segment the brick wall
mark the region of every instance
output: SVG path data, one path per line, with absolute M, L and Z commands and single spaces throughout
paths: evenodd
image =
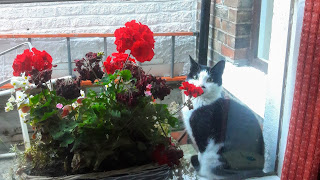
M 210 25 L 209 44 L 208 59 L 215 62 L 220 60 L 225 59 L 239 65 L 247 64 L 250 53 L 251 32 L 252 20 L 253 4 L 253 0 L 212 0 L 211 5 Z
M 114 0 L 101 0 L 97 1 L 84 1 L 76 2 L 72 1 L 39 3 L 11 4 L 0 4 L 0 34 L 21 33 L 112 33 L 126 22 L 133 19 L 147 25 L 155 32 L 177 32 L 196 31 L 196 1 L 192 0 L 128 0 L 124 1 Z M 32 43 L 36 48 L 48 51 L 53 56 L 54 62 L 59 65 L 53 72 L 55 77 L 67 75 L 67 54 L 66 39 L 52 38 L 50 39 L 33 39 Z M 164 66 L 169 63 L 171 59 L 171 37 L 156 37 L 155 52 L 156 54 L 151 63 L 146 63 L 145 66 L 150 66 L 151 72 L 155 72 L 158 75 L 169 75 L 170 73 L 166 71 L 156 71 L 157 67 L 151 65 L 163 65 L 163 70 L 171 69 Z M 71 40 L 72 60 L 82 58 L 86 52 L 93 51 L 103 51 L 103 38 L 77 38 Z M 176 51 L 175 55 L 177 64 L 176 75 L 181 74 L 184 63 L 188 61 L 188 54 L 195 56 L 195 37 L 176 37 Z M 12 72 L 11 68 L 15 53 L 13 53 L 4 57 L 0 57 L 0 80 L 11 76 Z M 28 39 L 0 39 L 0 52 L 5 50 L 27 40 Z M 108 38 L 108 54 L 115 52 L 114 38 Z M 23 51 L 19 48 L 18 53 Z

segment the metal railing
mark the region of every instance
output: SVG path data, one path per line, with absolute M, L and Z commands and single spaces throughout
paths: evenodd
M 99 37 L 104 39 L 104 51 L 106 54 L 107 50 L 107 38 L 110 37 L 114 37 L 114 33 L 103 33 L 105 34 L 99 33 L 75 33 L 71 34 L 0 34 L 0 39 L 19 38 L 27 38 L 30 43 L 32 42 L 32 38 L 66 38 L 67 42 L 68 65 L 69 76 L 70 75 L 72 75 L 72 69 L 71 50 L 71 43 L 70 38 L 88 38 Z M 194 36 L 198 37 L 199 33 L 195 32 L 170 32 L 166 33 L 154 33 L 154 36 L 171 36 L 171 64 L 170 75 L 172 79 L 174 76 L 174 71 L 175 51 L 175 41 L 176 41 L 175 37 L 178 36 Z

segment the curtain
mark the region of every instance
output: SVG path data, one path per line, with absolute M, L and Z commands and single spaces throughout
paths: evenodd
M 306 0 L 305 8 L 299 53 L 295 87 L 288 137 L 284 161 L 281 178 L 283 180 L 317 180 L 319 173 L 320 147 L 320 86 L 319 80 L 320 72 L 320 0 Z

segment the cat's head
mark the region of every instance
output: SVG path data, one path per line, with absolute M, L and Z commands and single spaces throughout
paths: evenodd
M 210 68 L 210 67 L 198 64 L 191 56 L 189 56 L 191 65 L 189 75 L 188 73 L 187 80 L 188 82 L 194 84 L 194 85 L 202 87 L 202 88 L 204 92 L 203 96 L 212 95 L 217 93 L 221 93 L 222 87 L 222 76 L 225 66 L 225 61 L 221 60 L 214 66 Z

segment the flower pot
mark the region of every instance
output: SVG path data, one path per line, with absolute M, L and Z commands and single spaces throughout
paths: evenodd
M 187 144 L 188 136 L 188 135 L 185 130 L 181 130 L 183 131 L 177 131 L 171 132 L 171 137 L 175 139 L 177 141 L 181 140 L 180 141 L 179 144 L 182 145 Z

